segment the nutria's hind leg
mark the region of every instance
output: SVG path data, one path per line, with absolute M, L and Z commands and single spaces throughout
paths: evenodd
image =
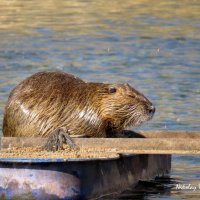
M 78 147 L 73 141 L 69 135 L 67 130 L 64 128 L 59 128 L 52 132 L 52 133 L 48 138 L 46 143 L 43 148 L 48 151 L 54 151 L 61 150 L 63 149 L 63 145 L 64 143 L 69 145 L 70 149 L 73 150 L 77 150 L 78 148 Z

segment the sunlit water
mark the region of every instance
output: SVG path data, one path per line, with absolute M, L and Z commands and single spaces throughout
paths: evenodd
M 145 94 L 157 106 L 156 114 L 153 120 L 139 128 L 150 130 L 200 130 L 200 0 L 184 0 L 180 1 L 168 0 L 161 1 L 157 0 L 129 0 L 125 1 L 119 0 L 73 1 L 49 0 L 43 1 L 23 0 L 0 0 L 0 129 L 2 128 L 3 110 L 9 93 L 14 86 L 26 77 L 41 70 L 60 69 L 79 76 L 85 80 L 107 82 L 127 82 Z M 173 157 L 171 178 L 164 192 L 145 192 L 141 198 L 150 199 L 194 199 L 200 196 L 200 189 L 196 191 L 176 190 L 176 182 L 183 182 L 187 184 L 200 184 L 200 158 L 191 156 L 183 157 Z M 132 192 L 129 199 L 134 199 Z

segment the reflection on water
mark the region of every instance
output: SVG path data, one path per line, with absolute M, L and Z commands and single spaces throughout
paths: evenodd
M 176 182 L 173 178 L 167 177 L 163 177 L 161 178 L 156 178 L 155 180 L 145 181 L 140 181 L 138 185 L 132 189 L 131 188 L 124 191 L 120 194 L 115 194 L 104 196 L 98 199 L 99 200 L 107 200 L 111 199 L 114 200 L 118 200 L 125 199 L 123 200 L 140 199 L 151 199 L 158 198 L 158 196 L 162 197 L 163 196 L 169 196 L 173 187 L 174 184 L 176 184 Z
M 142 126 L 141 129 L 200 130 L 200 53 L 200 0 L 184 0 L 180 1 L 168 0 L 159 1 L 155 0 L 129 0 L 125 1 L 119 0 L 99 0 L 89 1 L 85 0 L 65 1 L 60 0 L 54 1 L 48 0 L 44 1 L 32 0 L 0 0 L 0 130 L 2 121 L 4 105 L 10 91 L 17 83 L 29 75 L 40 70 L 53 69 L 61 69 L 67 72 L 72 73 L 86 80 L 110 82 L 128 82 L 142 92 L 154 102 L 157 108 L 156 114 L 153 120 L 146 125 Z M 174 162 L 177 164 L 181 162 L 176 158 Z M 199 160 L 195 160 L 195 165 L 200 164 Z M 197 174 L 199 168 L 194 168 Z M 173 166 L 178 170 L 178 165 Z M 185 175 L 182 171 L 180 176 Z

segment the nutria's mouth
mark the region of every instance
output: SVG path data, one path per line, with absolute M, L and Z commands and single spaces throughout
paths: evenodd
M 145 122 L 150 121 L 153 117 L 153 115 L 147 115 L 145 116 L 141 116 L 136 123 L 135 126 L 138 126 Z
M 135 127 L 141 125 L 141 124 L 150 120 L 153 118 L 155 112 L 155 108 L 154 106 L 150 106 L 153 107 L 145 111 L 138 112 L 134 112 L 132 116 L 125 122 L 124 127 L 134 126 Z

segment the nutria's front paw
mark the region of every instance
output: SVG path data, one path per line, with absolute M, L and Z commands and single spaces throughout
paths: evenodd
M 70 148 L 72 150 L 78 150 L 79 148 L 73 141 L 70 136 L 69 137 L 68 131 L 65 130 L 65 128 L 59 128 L 55 130 L 49 137 L 46 144 L 45 144 L 43 148 L 48 151 L 55 151 L 64 149 L 63 146 L 63 144 L 67 144 Z

